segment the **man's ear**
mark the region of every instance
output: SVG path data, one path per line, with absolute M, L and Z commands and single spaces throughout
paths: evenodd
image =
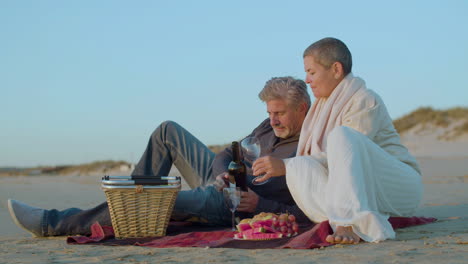
M 302 112 L 306 114 L 308 110 L 307 104 L 306 102 L 302 102 L 297 109 L 298 112 Z

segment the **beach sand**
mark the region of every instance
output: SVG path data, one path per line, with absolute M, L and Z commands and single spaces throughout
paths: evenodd
M 159 262 L 182 263 L 304 263 L 438 263 L 468 263 L 468 157 L 424 157 L 419 159 L 423 172 L 423 179 L 425 190 L 423 201 L 420 208 L 415 215 L 439 218 L 436 223 L 397 230 L 396 240 L 390 240 L 379 243 L 364 243 L 346 246 L 337 245 L 321 249 L 307 250 L 254 250 L 195 248 L 177 248 L 163 249 L 128 246 L 72 245 L 66 244 L 65 237 L 43 238 L 32 238 L 30 234 L 15 225 L 8 214 L 7 199 L 11 198 L 26 202 L 31 205 L 49 209 L 54 208 L 62 209 L 70 207 L 90 208 L 105 200 L 104 194 L 100 189 L 100 177 L 92 176 L 34 176 L 0 177 L 0 263 L 150 263 Z

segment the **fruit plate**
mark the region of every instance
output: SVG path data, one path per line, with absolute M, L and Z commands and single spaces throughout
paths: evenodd
M 260 241 L 277 239 L 285 237 L 283 234 L 279 233 L 255 233 L 251 234 L 253 230 L 252 229 L 247 231 L 242 235 L 243 234 L 239 233 L 235 234 L 233 238 L 237 240 L 256 241 Z
M 256 239 L 250 239 L 238 238 L 234 237 L 233 239 L 235 240 L 246 241 L 260 241 L 273 240 L 282 239 L 280 238 L 272 238 Z

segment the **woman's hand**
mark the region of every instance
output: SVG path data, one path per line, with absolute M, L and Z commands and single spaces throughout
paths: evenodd
M 257 182 L 262 182 L 267 180 L 272 177 L 276 177 L 285 175 L 286 173 L 286 169 L 283 160 L 281 159 L 270 156 L 266 156 L 259 158 L 254 162 L 252 167 L 254 176 L 258 176 L 262 175 L 262 177 L 256 179 Z

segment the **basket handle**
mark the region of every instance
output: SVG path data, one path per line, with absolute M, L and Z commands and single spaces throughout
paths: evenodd
M 135 185 L 168 185 L 168 180 L 154 179 L 135 179 L 133 180 Z

